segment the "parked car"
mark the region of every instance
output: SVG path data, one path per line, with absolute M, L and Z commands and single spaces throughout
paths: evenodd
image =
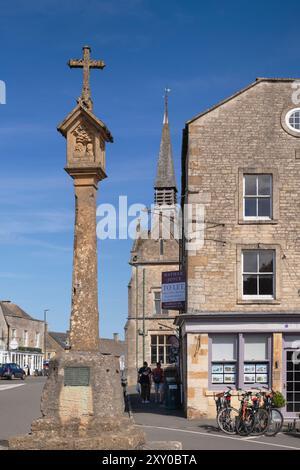
M 19 378 L 23 380 L 24 380 L 26 376 L 25 372 L 18 364 L 14 363 L 6 363 L 1 366 L 0 371 L 0 377 L 3 378 L 10 379 Z

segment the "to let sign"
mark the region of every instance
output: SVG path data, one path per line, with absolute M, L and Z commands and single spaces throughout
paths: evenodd
M 186 299 L 185 288 L 186 285 L 185 280 L 185 274 L 180 271 L 172 271 L 168 272 L 162 272 L 162 309 L 173 310 L 185 310 L 185 297 Z

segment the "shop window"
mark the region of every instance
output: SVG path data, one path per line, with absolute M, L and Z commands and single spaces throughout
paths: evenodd
M 243 380 L 244 384 L 260 384 L 267 385 L 269 382 L 269 351 L 268 353 L 269 337 L 266 335 L 244 335 L 244 362 L 243 373 L 244 375 Z
M 237 363 L 236 365 L 237 353 L 237 335 L 228 334 L 222 334 L 218 335 L 212 335 L 211 338 L 211 380 L 212 384 L 236 384 Z
M 270 335 L 262 334 L 210 334 L 209 339 L 210 382 L 212 387 L 221 388 L 225 388 L 225 385 L 243 388 L 248 388 L 252 386 L 269 386 L 271 381 L 270 373 L 271 367 L 271 339 Z

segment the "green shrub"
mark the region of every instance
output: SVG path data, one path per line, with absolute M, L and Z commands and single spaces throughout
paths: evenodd
M 273 396 L 272 402 L 273 400 L 273 406 L 276 408 L 281 408 L 285 406 L 286 401 L 282 393 L 277 391 L 276 391 Z

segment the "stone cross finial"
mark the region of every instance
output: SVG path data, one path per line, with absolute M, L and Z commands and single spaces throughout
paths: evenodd
M 90 57 L 91 48 L 88 46 L 83 46 L 83 59 L 70 59 L 68 63 L 70 68 L 83 68 L 83 84 L 81 97 L 77 100 L 80 104 L 89 110 L 92 110 L 93 102 L 92 104 L 89 79 L 90 75 L 90 68 L 102 69 L 105 67 L 105 63 L 101 60 L 91 60 Z

